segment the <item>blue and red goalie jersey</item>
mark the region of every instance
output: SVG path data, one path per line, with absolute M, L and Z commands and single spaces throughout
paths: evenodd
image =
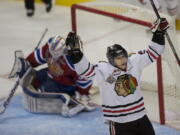
M 67 55 L 69 54 L 62 54 L 58 59 L 54 59 L 51 55 L 49 51 L 50 42 L 53 41 L 50 39 L 45 45 L 31 53 L 30 54 L 26 59 L 30 64 L 33 68 L 34 68 L 47 63 L 47 68 L 48 68 L 47 72 L 48 76 L 54 80 L 62 85 L 69 86 L 76 86 L 78 91 L 83 94 L 88 94 L 88 92 L 92 84 L 92 81 L 84 78 L 76 73 L 74 65 L 72 62 L 70 58 L 71 57 Z

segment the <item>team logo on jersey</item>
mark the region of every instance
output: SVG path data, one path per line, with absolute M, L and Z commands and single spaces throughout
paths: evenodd
M 136 89 L 136 88 L 138 85 L 136 78 L 129 74 L 126 74 L 119 76 L 116 81 L 115 86 L 115 88 L 114 88 L 118 96 L 122 96 L 125 97 L 129 95 L 134 93 Z
M 64 71 L 57 62 L 56 62 L 51 59 L 52 60 L 48 60 L 47 64 L 48 62 L 48 67 L 49 71 L 52 75 L 57 77 L 63 74 L 64 72 Z

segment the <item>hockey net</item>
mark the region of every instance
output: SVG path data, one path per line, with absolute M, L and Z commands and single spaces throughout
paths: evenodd
M 87 56 L 91 62 L 95 63 L 101 60 L 106 60 L 106 52 L 107 46 L 117 43 L 123 45 L 127 49 L 129 53 L 133 52 L 137 52 L 139 50 L 146 49 L 152 37 L 152 34 L 149 28 L 156 19 L 155 13 L 152 10 L 133 5 L 126 3 L 116 1 L 98 0 L 100 1 L 86 3 L 78 5 L 73 5 L 71 9 L 72 21 L 72 30 L 76 31 L 80 35 L 84 42 L 84 52 Z M 180 85 L 179 81 L 180 75 L 180 68 L 177 63 L 175 58 L 166 40 L 166 48 L 164 53 L 162 56 L 162 60 L 160 59 L 148 67 L 143 71 L 141 82 L 142 82 L 141 86 L 145 97 L 145 103 L 151 119 L 155 121 L 160 117 L 160 124 L 169 123 L 176 123 L 176 124 L 180 122 Z M 179 56 L 179 51 L 178 44 L 176 38 L 175 23 L 174 19 L 167 15 L 161 14 L 162 16 L 167 18 L 170 24 L 170 27 L 168 31 L 174 46 Z M 80 33 L 86 33 L 83 35 Z

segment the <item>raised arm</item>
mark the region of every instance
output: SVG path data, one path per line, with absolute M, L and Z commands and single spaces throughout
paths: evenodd
M 137 56 L 139 60 L 138 65 L 139 63 L 140 68 L 142 69 L 150 64 L 156 60 L 163 52 L 165 48 L 165 36 L 166 30 L 167 30 L 169 26 L 167 20 L 164 18 L 162 18 L 162 19 L 155 23 L 154 28 L 153 28 L 155 32 L 153 32 L 153 36 L 151 41 L 150 44 L 146 50 L 139 51 Z
M 73 63 L 75 67 L 75 69 L 78 74 L 79 75 L 86 78 L 90 80 L 93 80 L 96 75 L 96 79 L 97 77 L 99 82 L 101 78 L 101 75 L 98 74 L 101 74 L 99 70 L 98 69 L 98 65 L 94 65 L 90 62 L 89 61 L 84 55 L 82 51 L 82 46 L 83 44 L 79 36 L 74 32 L 70 32 L 66 40 L 66 45 L 70 46 L 67 48 L 69 48 L 68 55 L 70 56 Z

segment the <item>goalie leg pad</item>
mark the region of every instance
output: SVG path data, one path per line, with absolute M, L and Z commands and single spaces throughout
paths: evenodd
M 33 87 L 29 87 L 27 88 L 23 88 L 24 92 L 23 100 L 23 104 L 24 108 L 30 112 L 37 113 L 43 113 L 60 114 L 65 117 L 71 117 L 78 114 L 79 113 L 85 109 L 85 106 L 76 102 L 73 101 L 70 96 L 64 93 L 40 93 L 35 90 L 33 90 Z
M 37 113 L 45 113 L 60 114 L 64 111 L 63 108 L 65 105 L 66 107 L 68 103 L 69 105 L 70 97 L 68 95 L 66 96 L 65 97 L 63 93 L 62 95 L 58 93 L 40 93 L 36 91 L 35 90 L 32 95 L 32 92 L 33 91 L 28 91 L 27 88 L 23 88 L 24 92 L 23 99 L 23 105 L 26 110 L 30 112 Z
M 67 94 L 65 93 L 40 92 L 34 88 L 31 84 L 32 81 L 34 76 L 35 76 L 35 71 L 33 70 L 29 70 L 32 72 L 28 72 L 28 73 L 24 79 L 23 91 L 24 93 L 23 104 L 25 109 L 31 112 L 38 113 L 51 113 L 60 114 L 66 117 L 71 117 L 77 114 L 82 111 L 87 110 L 87 106 L 84 105 L 86 104 L 83 104 L 74 99 Z M 89 110 L 91 110 L 90 108 Z

